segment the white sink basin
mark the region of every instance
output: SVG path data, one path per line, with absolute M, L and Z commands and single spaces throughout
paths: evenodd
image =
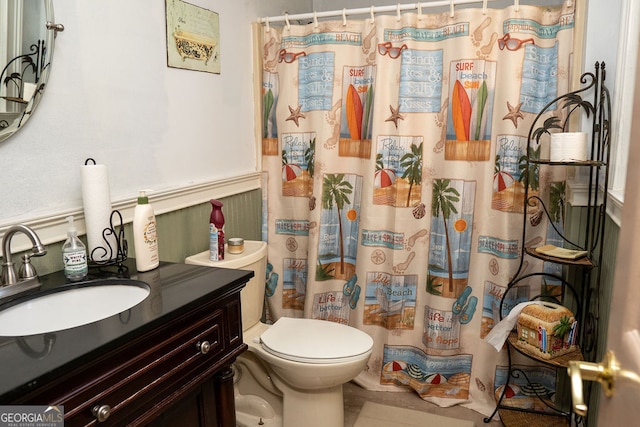
M 104 280 L 93 283 L 89 286 L 72 286 L 63 288 L 59 291 L 34 297 L 0 311 L 0 336 L 24 336 L 58 331 L 84 325 L 104 319 L 122 312 L 142 302 L 150 293 L 148 286 L 142 282 L 130 280 Z

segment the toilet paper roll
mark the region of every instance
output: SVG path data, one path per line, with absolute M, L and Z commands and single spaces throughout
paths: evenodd
M 564 132 L 562 133 L 555 133 L 551 134 L 550 145 L 550 161 L 557 162 L 561 162 L 582 161 L 587 160 L 587 133 L 583 132 Z
M 93 164 L 83 165 L 81 170 L 82 190 L 83 203 L 87 235 L 88 246 L 87 251 L 89 258 L 95 261 L 107 261 L 116 257 L 116 242 L 114 234 L 107 236 L 107 242 L 103 236 L 103 231 L 110 226 L 110 218 L 112 210 L 107 167 L 105 165 Z M 106 250 L 99 249 L 104 247 Z

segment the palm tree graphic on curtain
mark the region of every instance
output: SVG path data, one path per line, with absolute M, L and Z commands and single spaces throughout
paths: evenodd
M 519 181 L 524 183 L 524 185 L 529 187 L 532 191 L 537 191 L 539 188 L 539 165 L 536 163 L 532 163 L 527 167 L 527 155 L 522 155 L 519 160 L 518 168 L 520 173 Z M 528 150 L 528 155 L 529 159 L 539 159 L 541 147 L 540 144 L 537 148 L 529 147 Z
M 307 149 L 304 154 L 304 158 L 307 165 L 307 169 L 310 177 L 313 178 L 314 174 L 315 152 L 315 145 L 316 139 L 315 137 L 310 141 L 310 145 Z
M 334 203 L 337 209 L 339 228 L 340 268 L 340 273 L 344 275 L 344 247 L 343 234 L 342 217 L 341 213 L 344 206 L 350 204 L 350 201 L 348 195 L 352 193 L 353 187 L 348 181 L 344 180 L 344 174 L 328 174 L 324 176 L 323 184 L 322 205 L 324 209 L 332 209 Z
M 551 184 L 550 191 L 550 199 L 549 214 L 553 223 L 564 225 L 564 202 L 566 186 L 564 181 L 560 182 L 555 182 Z
M 404 154 L 401 160 L 401 166 L 405 168 L 402 178 L 409 180 L 409 189 L 407 197 L 406 206 L 409 207 L 412 193 L 413 185 L 421 183 L 422 175 L 422 155 L 423 143 L 421 142 L 418 146 L 411 144 L 409 153 Z
M 458 212 L 454 203 L 460 202 L 460 193 L 454 188 L 450 186 L 450 179 L 434 179 L 432 204 L 431 209 L 433 218 L 439 218 L 442 213 L 444 225 L 445 236 L 447 255 L 447 262 L 449 281 L 449 292 L 453 293 L 453 278 L 451 250 L 447 222 L 452 213 L 457 214 Z

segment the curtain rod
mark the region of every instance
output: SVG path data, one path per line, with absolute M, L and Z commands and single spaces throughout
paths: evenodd
M 426 8 L 450 6 L 453 12 L 454 5 L 480 3 L 484 5 L 488 2 L 492 2 L 497 0 L 441 0 L 437 1 L 431 1 L 426 3 L 400 4 L 389 6 L 372 6 L 369 8 L 359 8 L 297 14 L 289 15 L 285 13 L 285 15 L 272 17 L 261 18 L 257 19 L 259 23 L 286 22 L 293 20 L 314 19 L 321 18 L 342 16 L 344 18 L 348 15 L 355 15 L 372 14 L 382 12 L 395 12 L 399 13 L 406 10 L 421 10 L 421 8 Z M 514 0 L 514 4 L 517 8 L 520 0 Z

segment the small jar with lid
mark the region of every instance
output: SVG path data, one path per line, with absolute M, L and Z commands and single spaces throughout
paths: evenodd
M 239 254 L 243 253 L 244 249 L 244 239 L 242 238 L 230 238 L 228 241 L 228 247 L 227 249 L 229 254 Z

